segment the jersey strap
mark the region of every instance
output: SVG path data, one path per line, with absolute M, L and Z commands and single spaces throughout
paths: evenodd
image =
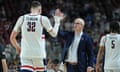
M 23 17 L 21 24 L 22 25 L 24 21 L 24 14 Z
M 42 19 L 42 17 L 41 15 L 40 22 L 43 27 Z
M 41 15 L 40 22 L 43 27 L 43 31 L 42 33 L 44 36 L 45 32 L 44 29 L 45 31 L 42 21 L 42 17 Z
M 104 43 L 104 47 L 105 46 L 107 38 L 107 35 L 105 35 Z

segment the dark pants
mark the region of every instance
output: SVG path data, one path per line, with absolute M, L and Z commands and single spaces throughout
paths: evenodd
M 85 72 L 87 71 L 81 68 L 80 67 L 78 64 L 74 64 L 66 63 L 66 66 L 67 70 L 66 68 L 67 72 Z

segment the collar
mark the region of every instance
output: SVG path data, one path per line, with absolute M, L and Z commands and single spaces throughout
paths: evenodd
M 80 34 L 78 35 L 75 34 L 75 36 L 77 36 L 81 37 L 83 33 L 84 32 L 80 32 Z

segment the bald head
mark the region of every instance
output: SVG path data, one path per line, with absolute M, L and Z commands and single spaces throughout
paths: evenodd
M 74 31 L 79 34 L 81 32 L 82 32 L 85 24 L 84 20 L 81 18 L 76 18 L 74 21 Z

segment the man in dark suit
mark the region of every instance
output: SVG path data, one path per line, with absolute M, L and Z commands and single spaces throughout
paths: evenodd
M 62 55 L 62 60 L 65 65 L 66 63 L 66 72 L 92 72 L 93 68 L 93 44 L 91 39 L 88 35 L 83 32 L 84 27 L 85 23 L 83 19 L 81 18 L 76 18 L 74 21 L 74 32 L 71 32 L 59 31 L 58 36 L 63 38 L 65 39 L 65 43 L 64 48 Z

